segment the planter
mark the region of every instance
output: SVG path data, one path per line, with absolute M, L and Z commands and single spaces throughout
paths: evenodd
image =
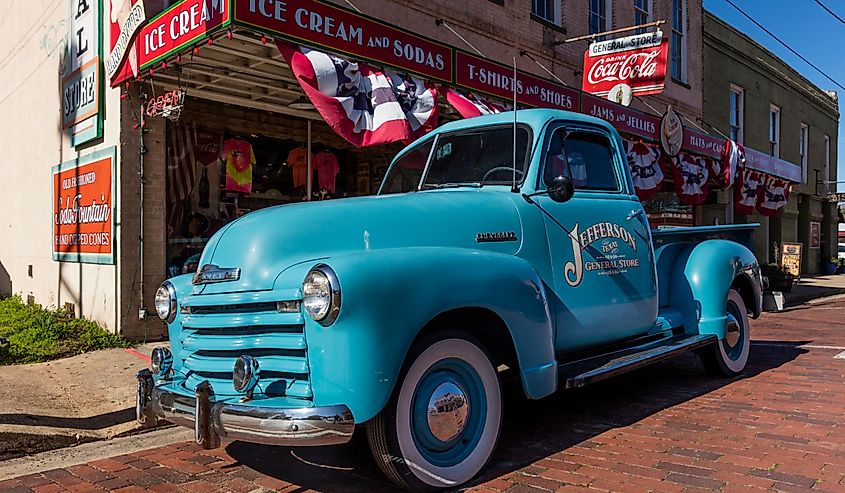
M 761 267 L 762 273 L 768 280 L 768 288 L 770 291 L 791 292 L 794 281 L 794 276 L 791 274 L 783 272 L 780 268 L 774 265 L 765 265 Z
M 845 265 L 839 265 L 837 269 L 837 274 L 845 274 Z
M 837 266 L 835 263 L 829 262 L 823 262 L 822 265 L 822 270 L 825 275 L 832 275 L 836 273 L 837 271 Z

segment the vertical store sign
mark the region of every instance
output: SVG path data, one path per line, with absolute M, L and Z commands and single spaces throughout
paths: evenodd
M 53 167 L 53 259 L 59 261 L 107 264 L 114 264 L 114 213 L 113 200 L 114 182 L 113 178 L 116 148 L 111 147 Z
M 101 41 L 100 31 L 102 19 L 101 0 L 69 0 L 68 23 L 69 28 L 67 45 L 68 67 L 65 75 L 62 80 L 62 99 L 61 103 L 62 125 L 69 133 L 71 146 L 77 146 L 102 136 L 102 122 Z

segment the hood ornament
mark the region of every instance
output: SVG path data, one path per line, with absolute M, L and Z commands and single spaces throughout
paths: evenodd
M 222 282 L 235 281 L 240 278 L 240 268 L 222 268 L 216 265 L 210 264 L 206 264 L 199 269 L 193 277 L 192 284 L 196 285 L 217 283 Z

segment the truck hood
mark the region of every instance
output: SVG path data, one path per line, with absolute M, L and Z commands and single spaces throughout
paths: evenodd
M 517 252 L 522 242 L 522 230 L 518 212 L 513 200 L 517 194 L 489 189 L 438 190 L 392 195 L 352 198 L 277 206 L 253 212 L 231 223 L 212 237 L 201 256 L 200 267 L 211 264 L 224 268 L 240 268 L 239 280 L 194 286 L 194 293 L 203 294 L 273 289 L 275 280 L 282 271 L 295 264 L 350 253 L 375 253 L 384 249 L 411 247 L 448 247 L 481 249 L 508 254 Z

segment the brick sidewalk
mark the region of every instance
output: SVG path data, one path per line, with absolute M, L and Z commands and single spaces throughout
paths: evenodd
M 845 398 L 845 360 L 832 358 L 845 347 L 845 300 L 797 308 L 765 316 L 754 324 L 752 356 L 744 379 L 718 381 L 705 376 L 696 358 L 690 355 L 581 390 L 563 392 L 542 401 L 509 400 L 503 436 L 493 462 L 472 491 L 521 493 L 547 491 L 585 491 L 585 486 L 600 491 L 627 492 L 666 492 L 845 491 L 845 422 L 842 417 Z M 232 443 L 220 450 L 204 451 L 189 442 L 0 482 L 0 491 L 42 492 L 115 490 L 121 492 L 151 491 L 244 492 L 270 491 L 394 491 L 379 474 L 369 456 L 365 440 L 359 432 L 349 445 L 318 449 L 292 449 Z

